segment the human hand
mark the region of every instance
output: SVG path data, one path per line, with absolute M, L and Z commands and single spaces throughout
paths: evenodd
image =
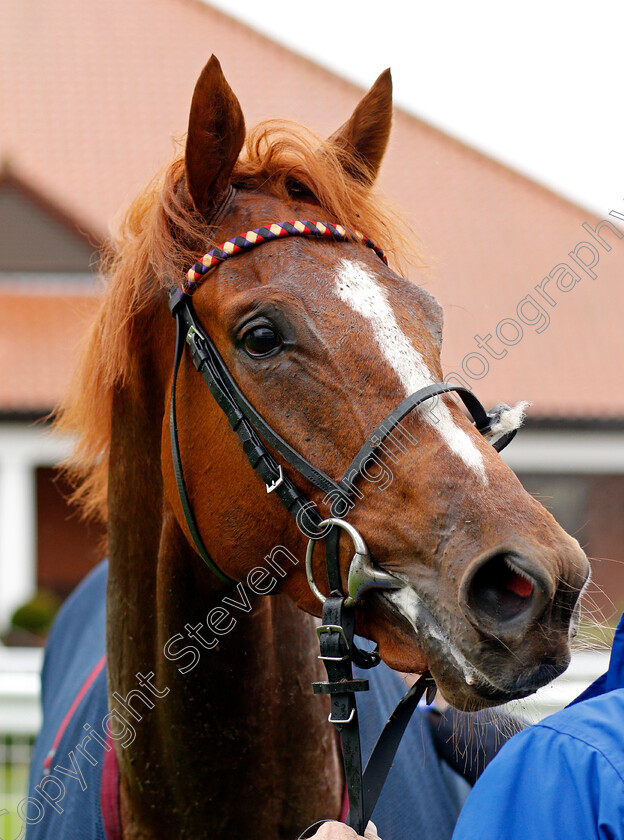
M 331 821 L 323 824 L 310 840 L 380 840 L 374 823 L 369 822 L 365 831 L 364 837 L 357 835 L 355 831 L 351 828 L 342 823 Z

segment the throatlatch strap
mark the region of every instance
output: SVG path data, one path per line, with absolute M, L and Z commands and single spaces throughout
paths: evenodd
M 177 429 L 176 400 L 176 387 L 179 368 L 184 350 L 186 334 L 179 320 L 176 317 L 176 343 L 170 405 L 170 434 L 174 471 L 180 500 L 186 522 L 196 549 L 208 567 L 222 582 L 235 584 L 235 581 L 220 570 L 207 552 L 197 526 L 185 483 L 182 468 Z

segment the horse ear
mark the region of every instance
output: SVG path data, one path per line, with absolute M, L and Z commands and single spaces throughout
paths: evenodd
M 202 71 L 196 85 L 191 105 L 185 155 L 186 179 L 189 193 L 197 210 L 204 214 L 216 206 L 219 198 L 228 186 L 232 171 L 244 142 L 245 134 L 244 117 L 238 100 L 225 79 L 219 62 L 213 54 Z
M 392 119 L 392 81 L 390 69 L 386 69 L 379 77 L 357 106 L 349 120 L 329 138 L 329 141 L 344 151 L 355 155 L 357 166 L 346 165 L 347 170 L 352 177 L 372 184 L 378 173 L 388 142 Z

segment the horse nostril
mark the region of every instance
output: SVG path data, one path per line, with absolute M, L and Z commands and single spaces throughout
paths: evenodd
M 547 601 L 545 592 L 535 576 L 525 568 L 528 563 L 512 553 L 500 552 L 478 564 L 463 583 L 461 592 L 470 620 L 477 628 L 486 632 L 492 630 L 498 633 L 508 625 L 510 629 L 537 615 Z
M 505 555 L 499 555 L 489 560 L 474 575 L 470 589 L 470 606 L 480 612 L 484 612 L 497 620 L 509 620 L 524 611 L 530 602 L 535 586 L 528 576 L 522 574 L 513 567 Z

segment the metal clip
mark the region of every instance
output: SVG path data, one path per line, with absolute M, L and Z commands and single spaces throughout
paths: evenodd
M 346 719 L 333 719 L 331 713 L 328 717 L 328 722 L 335 724 L 346 724 L 350 723 L 353 719 L 355 714 L 355 708 L 353 708 L 348 718 Z
M 204 345 L 203 335 L 193 326 L 191 325 L 188 330 L 186 337 L 186 342 L 190 348 L 193 362 L 197 370 L 200 370 L 202 365 L 209 357 L 208 353 L 203 345 Z
M 283 470 L 281 465 L 278 465 L 278 469 L 279 473 L 278 478 L 270 484 L 266 484 L 266 490 L 267 494 L 269 494 L 281 486 L 284 482 Z

